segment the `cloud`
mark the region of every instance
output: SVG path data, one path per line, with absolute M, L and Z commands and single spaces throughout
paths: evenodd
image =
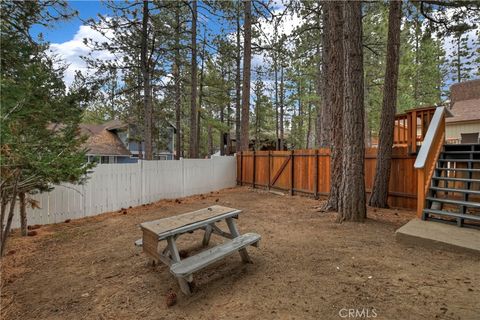
M 88 38 L 100 42 L 108 42 L 109 40 L 99 32 L 94 30 L 89 26 L 81 25 L 71 40 L 61 43 L 51 43 L 49 48 L 52 55 L 59 57 L 64 62 L 69 65 L 64 74 L 64 81 L 68 87 L 73 82 L 76 71 L 79 71 L 86 75 L 94 71 L 93 70 L 89 70 L 85 62 L 82 60 L 81 56 L 86 56 L 93 51 L 84 42 L 84 38 Z M 106 51 L 94 51 L 93 57 L 106 60 L 110 60 L 115 58 L 112 54 Z

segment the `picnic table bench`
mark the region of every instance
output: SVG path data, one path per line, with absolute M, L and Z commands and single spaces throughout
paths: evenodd
M 257 246 L 262 236 L 252 233 L 240 234 L 234 221 L 242 211 L 236 209 L 215 205 L 207 208 L 170 217 L 147 222 L 140 224 L 143 234 L 142 239 L 135 241 L 135 245 L 143 247 L 143 251 L 155 262 L 160 261 L 170 267 L 170 271 L 178 280 L 181 290 L 187 295 L 191 294 L 191 284 L 193 280 L 193 273 L 201 269 L 238 251 L 243 262 L 247 263 L 251 261 L 246 249 L 249 245 Z M 205 248 L 209 244 L 211 233 L 216 234 L 230 240 L 182 260 L 177 247 L 176 241 L 179 236 L 185 233 L 189 233 L 201 229 L 205 231 L 202 244 Z M 215 224 L 224 220 L 230 232 L 225 232 Z M 168 242 L 163 250 L 159 244 L 164 241 Z

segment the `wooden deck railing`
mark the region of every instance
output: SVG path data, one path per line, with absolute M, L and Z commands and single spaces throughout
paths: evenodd
M 423 107 L 425 108 L 420 108 L 409 110 L 402 114 L 396 115 L 394 137 L 394 146 L 402 146 L 407 147 L 410 154 L 416 154 L 419 147 L 423 142 L 429 126 L 434 114 L 436 107 Z
M 417 216 L 420 217 L 425 206 L 425 200 L 431 181 L 435 166 L 445 140 L 445 118 L 448 112 L 445 107 L 437 107 L 432 118 L 431 117 L 430 125 L 424 137 L 423 143 L 420 149 L 416 160 L 414 166 L 417 171 Z

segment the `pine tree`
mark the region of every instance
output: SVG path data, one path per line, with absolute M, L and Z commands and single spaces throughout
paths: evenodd
M 399 72 L 400 48 L 400 30 L 402 14 L 401 6 L 402 2 L 393 0 L 390 4 L 389 16 L 387 54 L 383 100 L 382 109 L 379 138 L 379 146 L 377 154 L 377 161 L 373 188 L 369 203 L 370 206 L 380 207 L 384 208 L 388 206 L 388 192 L 390 176 L 392 148 L 393 148 L 394 128 L 396 109 L 398 76 Z
M 40 23 L 47 25 L 67 17 L 66 13 L 56 19 L 46 13 L 47 11 L 66 12 L 67 6 L 65 2 L 55 1 L 49 3 L 33 2 L 1 2 L 1 76 L 0 81 L 2 93 L 0 97 L 1 101 L 0 134 L 2 141 L 0 152 L 0 193 L 1 197 L 0 224 L 0 255 L 4 254 L 18 196 L 21 202 L 22 230 L 26 229 L 25 203 L 28 192 L 50 191 L 54 185 L 63 182 L 81 182 L 91 166 L 87 165 L 85 152 L 82 148 L 83 138 L 78 135 L 79 125 L 82 115 L 83 102 L 90 97 L 81 79 L 77 79 L 71 88 L 67 91 L 62 79 L 65 66 L 55 67 L 61 61 L 54 61 L 47 53 L 47 45 L 39 39 L 33 39 L 30 35 L 30 26 Z
M 325 112 L 330 114 L 331 123 L 329 140 L 330 144 L 330 189 L 329 196 L 323 210 L 337 210 L 339 201 L 342 175 L 343 124 L 344 84 L 344 45 L 343 41 L 344 11 L 344 4 L 339 2 L 329 2 L 324 4 L 324 10 L 327 10 L 326 16 L 329 18 L 325 22 L 325 30 L 328 42 L 325 43 L 325 67 L 326 80 L 329 85 L 329 89 L 326 92 L 325 106 L 327 106 Z
M 342 175 L 338 205 L 338 216 L 337 221 L 363 221 L 366 217 L 365 185 L 364 168 L 364 117 L 363 58 L 362 35 L 362 3 L 357 1 L 349 1 L 345 4 L 344 15 L 345 23 L 343 32 L 345 45 L 345 92 L 343 110 L 343 148 Z
M 250 90 L 251 68 L 251 63 L 252 55 L 251 50 L 252 30 L 251 26 L 252 22 L 251 5 L 251 0 L 244 0 L 244 17 L 245 21 L 244 26 L 244 37 L 243 72 L 242 95 L 241 132 L 241 151 L 247 151 L 249 147 L 249 123 L 250 101 Z

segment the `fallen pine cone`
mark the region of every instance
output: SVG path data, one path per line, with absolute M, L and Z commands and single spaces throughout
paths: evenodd
M 219 202 L 219 198 L 218 197 L 215 201 L 215 202 Z
M 28 226 L 27 229 L 29 230 L 33 230 L 38 229 L 42 226 L 38 224 L 36 224 L 34 225 Z
M 37 231 L 28 231 L 27 236 L 36 236 L 38 234 Z
M 66 218 L 65 223 L 67 223 L 71 222 L 71 219 L 67 219 Z
M 170 289 L 166 296 L 166 303 L 167 307 L 170 307 L 176 304 L 177 300 L 177 296 L 175 292 L 174 292 Z
M 16 251 L 14 250 L 10 250 L 7 254 L 7 255 L 11 255 L 15 254 Z

